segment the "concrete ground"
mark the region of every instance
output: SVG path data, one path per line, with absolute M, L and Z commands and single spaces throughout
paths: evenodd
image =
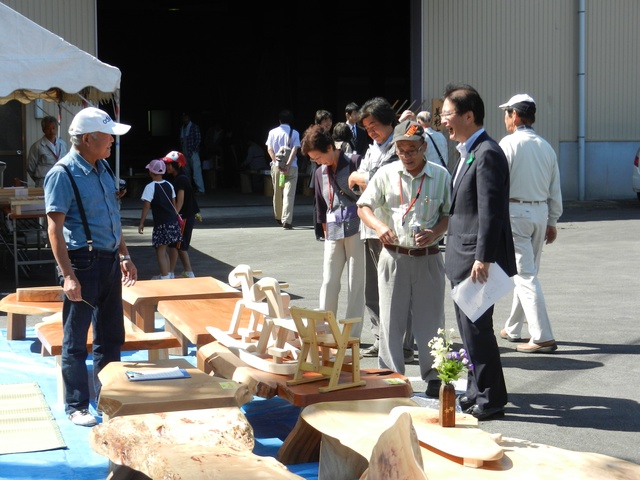
M 521 354 L 514 350 L 515 345 L 499 338 L 509 397 L 505 419 L 480 422 L 485 431 L 568 449 L 600 453 L 640 463 L 640 451 L 637 440 L 640 429 L 639 406 L 640 352 L 638 279 L 640 222 L 640 205 L 636 200 L 565 203 L 565 212 L 558 226 L 558 240 L 544 249 L 540 275 L 559 349 L 553 354 Z M 315 240 L 312 221 L 312 198 L 301 195 L 297 197 L 292 231 L 285 231 L 274 222 L 269 197 L 218 190 L 199 198 L 204 222 L 196 224 L 192 242 L 191 259 L 196 276 L 210 275 L 225 280 L 235 266 L 242 263 L 290 285 L 288 290 L 294 305 L 316 308 L 322 273 L 323 243 Z M 152 221 L 148 217 L 144 236 L 137 233 L 141 204 L 139 200 L 126 198 L 121 206 L 125 238 L 142 280 L 158 273 L 154 251 L 150 245 Z M 510 310 L 511 300 L 509 296 L 496 304 L 494 319 L 497 336 Z M 416 395 L 424 396 L 425 384 L 419 380 L 417 358 L 405 371 L 411 379 Z M 0 292 L 13 291 L 13 269 L 8 269 L 0 282 Z M 456 328 L 452 303 L 446 291 L 446 326 Z M 372 341 L 369 320 L 365 317 L 361 344 L 368 346 Z M 377 366 L 377 359 L 364 358 L 362 368 Z M 338 318 L 344 318 L 345 298 L 341 298 Z M 46 275 L 33 272 L 31 283 L 41 281 Z M 6 316 L 0 316 L 0 328 L 6 328 Z M 21 281 L 21 286 L 28 286 L 28 280 Z

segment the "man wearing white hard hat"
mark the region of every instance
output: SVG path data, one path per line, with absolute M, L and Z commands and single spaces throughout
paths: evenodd
M 543 245 L 552 243 L 557 237 L 556 223 L 563 211 L 557 157 L 551 146 L 535 132 L 532 126 L 535 121 L 536 104 L 533 98 L 526 94 L 516 94 L 507 102 L 499 106 L 504 112 L 505 128 L 510 133 L 499 142 L 507 158 L 510 172 L 510 214 L 517 266 L 517 273 L 514 277 L 515 287 L 511 312 L 501 332 L 501 337 L 511 342 L 523 342 L 522 330 L 526 319 L 531 338 L 528 342 L 517 345 L 516 350 L 523 353 L 551 353 L 557 349 L 538 275 Z
M 137 281 L 137 269 L 131 259 L 123 237 L 115 177 L 106 160 L 110 155 L 115 135 L 124 135 L 131 126 L 114 122 L 107 113 L 97 108 L 90 107 L 82 110 L 74 117 L 69 129 L 72 148 L 47 174 L 44 181 L 45 206 L 48 219 L 48 236 L 57 265 L 60 282 L 64 289 L 62 375 L 65 388 L 65 412 L 75 425 L 92 426 L 97 423 L 89 408 L 91 398 L 86 360 L 88 354 L 86 346 L 89 327 L 93 328 L 93 378 L 96 400 L 99 395 L 101 385 L 97 375 L 108 363 L 120 360 L 120 348 L 124 341 L 122 286 L 131 286 Z

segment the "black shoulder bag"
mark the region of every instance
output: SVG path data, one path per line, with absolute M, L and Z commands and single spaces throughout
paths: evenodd
M 446 168 L 448 168 L 448 167 L 444 161 L 443 156 L 442 156 L 440 151 L 435 142 L 431 137 L 431 134 L 427 132 L 424 133 L 427 133 L 427 137 L 431 140 L 431 142 L 435 148 L 440 160 L 442 165 Z

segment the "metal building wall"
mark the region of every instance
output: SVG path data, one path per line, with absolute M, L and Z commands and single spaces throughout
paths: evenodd
M 93 55 L 96 55 L 96 5 L 95 0 L 2 0 L 3 3 L 48 30 L 58 35 L 68 42 Z M 42 136 L 40 120 L 35 118 L 35 105 L 33 102 L 25 106 L 25 117 L 26 155 L 31 144 Z M 59 135 L 69 146 L 68 127 L 75 113 L 80 107 L 65 105 L 60 116 L 62 120 Z M 43 101 L 43 108 L 47 113 L 57 117 L 58 113 L 58 105 Z
M 502 112 L 496 107 L 515 93 L 530 93 L 539 105 L 535 129 L 552 144 L 559 157 L 564 198 L 568 200 L 578 199 L 578 64 L 579 43 L 578 20 L 579 0 L 422 0 L 423 32 L 423 99 L 441 98 L 444 85 L 450 81 L 469 83 L 478 89 L 485 102 L 485 129 L 496 141 L 506 134 Z M 637 121 L 633 119 L 640 106 L 640 97 L 636 93 L 640 63 L 636 47 L 634 25 L 640 24 L 640 3 L 635 0 L 617 0 L 613 2 L 586 0 L 586 102 L 585 189 L 586 199 L 623 198 L 635 196 L 630 185 L 631 161 L 640 141 Z

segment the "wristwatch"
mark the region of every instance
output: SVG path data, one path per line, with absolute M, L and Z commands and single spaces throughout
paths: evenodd
M 120 262 L 122 262 L 126 260 L 130 260 L 131 259 L 130 255 L 120 255 Z

